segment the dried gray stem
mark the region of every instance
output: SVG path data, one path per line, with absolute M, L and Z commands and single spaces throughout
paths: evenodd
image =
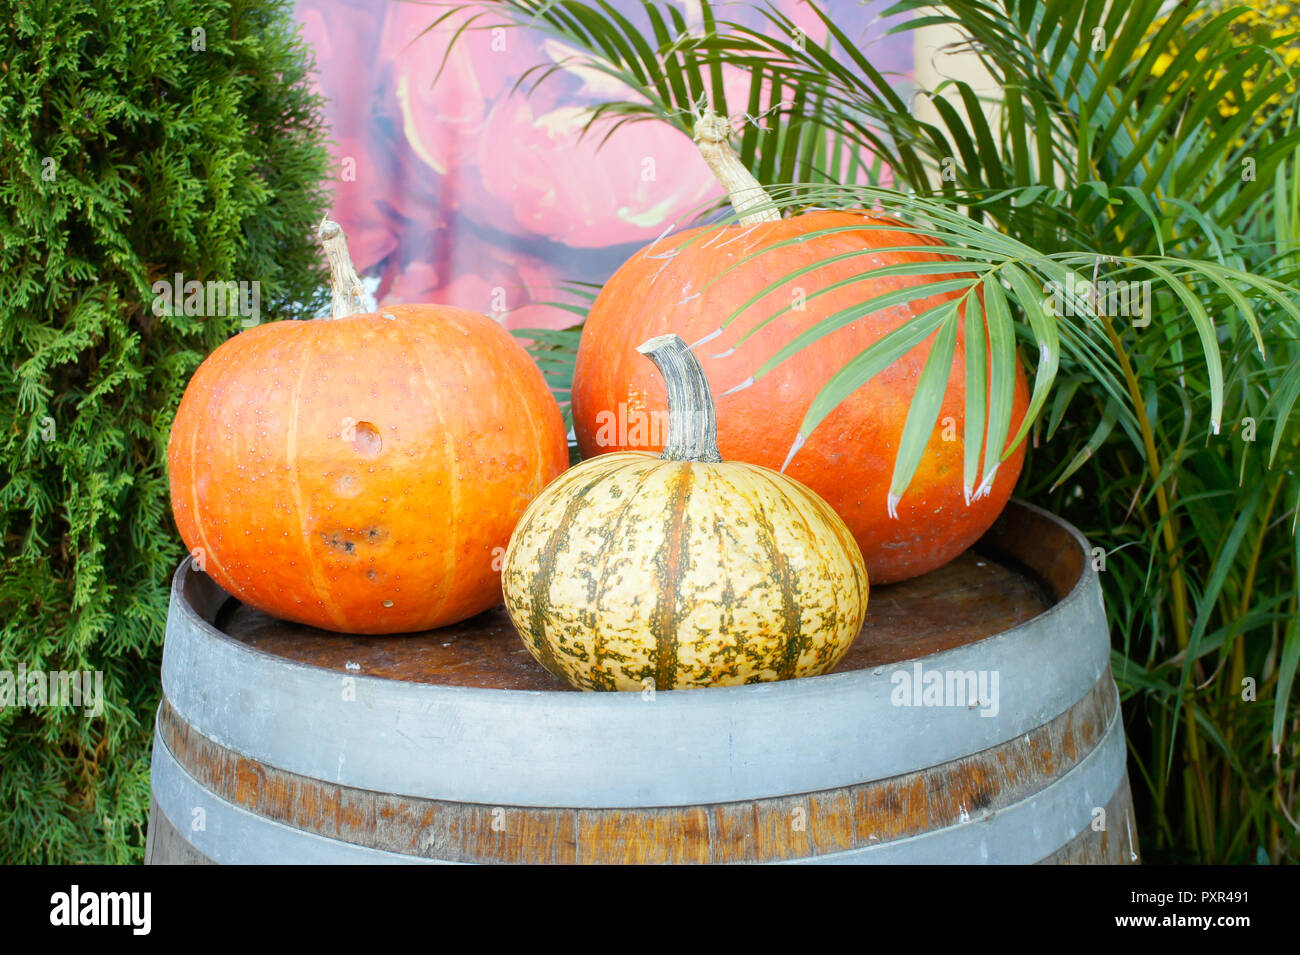
M 667 461 L 717 462 L 722 460 L 718 449 L 715 407 L 707 378 L 695 355 L 677 334 L 669 334 L 646 340 L 637 350 L 654 362 L 663 376 L 667 387 L 669 420 L 667 441 L 660 458 Z
M 751 225 L 762 222 L 780 220 L 781 215 L 762 186 L 744 165 L 730 143 L 731 126 L 725 119 L 710 111 L 700 114 L 694 126 L 693 135 L 700 152 L 714 175 L 727 191 L 732 205 L 742 225 Z
M 332 305 L 330 319 L 336 319 L 363 312 L 364 288 L 351 260 L 343 230 L 339 224 L 327 217 L 322 220 L 317 233 L 328 259 L 331 273 Z

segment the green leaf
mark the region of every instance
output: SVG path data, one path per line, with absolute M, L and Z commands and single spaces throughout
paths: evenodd
M 966 405 L 964 410 L 963 479 L 964 497 L 967 504 L 971 503 L 977 483 L 981 477 L 980 465 L 983 446 L 986 398 L 988 391 L 988 366 L 987 335 L 980 309 L 968 302 L 965 312 L 965 333 L 964 337 L 965 359 L 964 371 L 966 395 Z
M 882 337 L 850 361 L 830 378 L 811 403 L 781 470 L 785 469 L 823 419 L 850 394 L 926 339 L 945 321 L 952 306 L 951 300 L 934 306 Z
M 1093 456 L 1109 437 L 1115 426 L 1118 416 L 1118 404 L 1113 401 L 1107 401 L 1104 407 L 1102 416 L 1092 434 L 1084 445 L 1067 464 L 1065 468 L 1052 484 L 1053 491 L 1066 481 L 1085 463 Z
M 1006 297 L 999 278 L 988 278 L 982 285 L 991 360 L 991 384 L 986 437 L 983 475 L 971 498 L 981 498 L 991 492 L 1007 441 L 1013 407 L 1016 376 L 1015 334 Z
M 897 507 L 902 495 L 911 481 L 929 443 L 944 399 L 952 366 L 959 319 L 958 301 L 954 300 L 949 305 L 921 374 L 909 409 L 896 458 L 887 504 L 890 517 L 898 518 Z

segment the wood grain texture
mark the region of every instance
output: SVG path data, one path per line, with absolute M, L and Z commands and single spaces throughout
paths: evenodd
M 177 829 L 162 811 L 155 800 L 151 800 L 146 841 L 145 865 L 210 865 L 214 863 L 192 846 Z
M 1064 846 L 1044 859 L 1038 864 L 1081 864 L 1134 865 L 1141 864 L 1141 856 L 1137 840 L 1136 822 L 1129 783 L 1126 777 L 1112 798 L 1105 807 L 1105 826 L 1096 830 L 1090 825 Z
M 1107 671 L 1088 694 L 1063 714 L 1024 735 L 980 753 L 898 777 L 813 793 L 724 804 L 642 809 L 589 809 L 495 806 L 413 798 L 350 788 L 265 766 L 222 747 L 189 727 L 165 701 L 160 711 L 159 728 L 164 743 L 186 771 L 217 796 L 248 811 L 296 828 L 358 845 L 447 861 L 491 863 L 748 863 L 800 859 L 888 842 L 983 817 L 1030 797 L 1069 771 L 1097 746 L 1116 711 L 1117 699 L 1111 674 Z M 1108 808 L 1111 843 L 1084 833 L 1062 861 L 1091 861 L 1094 854 L 1114 855 L 1113 833 L 1131 813 L 1130 802 Z
M 570 691 L 570 687 L 538 665 L 524 645 L 502 606 L 462 622 L 436 630 L 374 639 L 331 632 L 275 619 L 232 600 L 216 616 L 217 627 L 246 645 L 289 660 L 342 672 L 438 685 L 504 689 Z M 867 669 L 966 645 L 1030 620 L 1051 606 L 1046 590 L 1029 573 L 1015 568 L 1008 557 L 996 559 L 977 548 L 923 577 L 872 589 L 863 629 L 834 672 Z

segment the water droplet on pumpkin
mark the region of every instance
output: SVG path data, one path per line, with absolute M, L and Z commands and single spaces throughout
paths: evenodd
M 394 606 L 394 601 L 390 600 L 383 601 L 383 607 L 390 608 Z

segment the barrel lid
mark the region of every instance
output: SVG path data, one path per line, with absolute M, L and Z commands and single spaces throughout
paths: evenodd
M 1087 542 L 1071 525 L 1034 506 L 1014 501 L 972 551 L 921 579 L 872 589 L 866 628 L 834 674 L 762 685 L 640 694 L 571 692 L 533 661 L 499 609 L 444 630 L 393 637 L 352 637 L 274 621 L 240 605 L 186 560 L 175 575 L 163 667 L 164 692 L 173 707 L 195 730 L 244 755 L 284 769 L 362 788 L 433 798 L 524 805 L 651 806 L 725 801 L 830 788 L 934 765 L 1007 741 L 1065 711 L 1093 687 L 1109 664 L 1109 641 L 1096 573 L 1089 567 Z M 897 682 L 921 679 L 926 672 L 996 675 L 1002 700 L 998 706 L 899 706 Z
M 183 592 L 213 591 L 206 605 L 218 604 L 218 611 L 206 620 L 223 634 L 253 650 L 286 660 L 346 673 L 437 685 L 516 690 L 572 691 L 570 687 L 543 668 L 525 648 L 503 605 L 455 625 L 418 633 L 378 636 L 341 634 L 276 619 L 226 595 L 211 578 L 184 566 L 178 575 Z M 1019 562 L 973 549 L 932 573 L 905 582 L 872 588 L 863 629 L 836 672 L 861 670 L 938 653 L 1006 631 L 1043 613 L 1055 603 L 1046 582 Z

